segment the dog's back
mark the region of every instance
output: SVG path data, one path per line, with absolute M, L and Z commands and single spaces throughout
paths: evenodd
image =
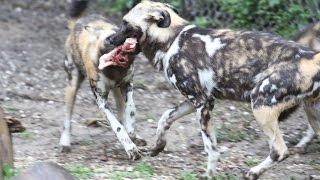
M 102 55 L 101 51 L 110 51 L 115 47 L 111 46 L 105 47 L 104 44 L 104 39 L 112 33 L 114 33 L 117 27 L 104 17 L 100 15 L 94 14 L 88 16 L 82 17 L 86 5 L 87 7 L 87 1 L 81 0 L 83 1 L 73 1 L 71 7 L 72 7 L 69 12 L 70 19 L 69 20 L 69 26 L 70 32 L 68 36 L 65 44 L 67 56 L 73 56 L 67 59 L 72 59 L 77 66 L 77 67 L 84 75 L 88 75 L 90 77 L 95 77 L 97 72 L 96 73 L 96 69 L 98 58 Z

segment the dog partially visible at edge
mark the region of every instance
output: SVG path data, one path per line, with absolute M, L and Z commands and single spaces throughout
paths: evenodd
M 62 151 L 68 152 L 71 148 L 71 121 L 76 95 L 79 88 L 86 76 L 89 80 L 90 85 L 98 106 L 105 115 L 112 129 L 123 146 L 130 159 L 138 159 L 142 156 L 136 145 L 146 145 L 146 141 L 142 139 L 138 138 L 134 130 L 135 116 L 135 105 L 133 99 L 133 73 L 134 69 L 132 64 L 135 56 L 134 52 L 136 48 L 136 43 L 132 38 L 121 50 L 107 42 L 107 38 L 111 35 L 115 33 L 118 27 L 105 18 L 99 15 L 92 15 L 81 17 L 88 4 L 88 0 L 72 0 L 69 11 L 70 19 L 69 24 L 70 32 L 67 38 L 65 45 L 66 54 L 67 58 L 65 62 L 65 70 L 68 76 L 67 81 L 67 85 L 65 93 L 65 102 L 67 112 L 60 141 L 62 147 Z M 118 117 L 112 113 L 107 103 L 109 92 L 112 92 L 115 98 L 118 112 Z
M 180 17 L 170 5 L 158 2 L 144 0 L 126 14 L 123 18 L 123 23 L 119 31 L 109 38 L 111 43 L 118 46 L 122 44 L 126 38 L 132 37 L 137 38 L 141 51 L 156 68 L 162 71 L 167 79 L 187 100 L 174 108 L 165 112 L 159 120 L 156 135 L 156 142 L 150 151 L 151 156 L 156 156 L 163 150 L 166 144 L 165 133 L 176 119 L 196 111 L 201 127 L 201 132 L 205 150 L 208 154 L 207 175 L 213 177 L 216 173 L 216 167 L 219 156 L 214 126 L 211 120 L 211 115 L 215 99 L 226 99 L 250 102 L 255 119 L 269 139 L 270 147 L 270 153 L 264 161 L 249 170 L 245 177 L 249 179 L 257 179 L 262 173 L 273 165 L 287 158 L 290 154 L 282 135 L 278 120 L 282 113 L 303 103 L 309 121 L 315 133 L 320 134 L 320 109 L 316 108 L 320 105 L 319 97 L 320 87 L 320 54 L 293 41 L 287 41 L 277 36 L 265 33 L 246 31 L 234 31 L 226 29 L 204 29 L 197 27 Z
M 316 51 L 320 51 L 320 21 L 316 21 L 318 22 L 314 22 L 308 25 L 303 29 L 294 37 L 293 36 L 293 40 L 305 46 L 313 49 Z
M 318 52 L 320 52 L 320 21 L 315 22 L 311 23 L 304 28 L 293 37 L 293 40 L 306 47 L 308 47 Z M 298 152 L 302 153 L 306 152 L 308 146 L 311 142 L 315 135 L 315 132 L 314 132 L 312 127 L 309 125 L 304 137 L 303 137 L 295 147 L 296 147 Z

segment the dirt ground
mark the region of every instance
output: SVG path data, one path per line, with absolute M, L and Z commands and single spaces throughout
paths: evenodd
M 22 171 L 36 161 L 53 161 L 67 168 L 80 166 L 89 167 L 94 173 L 90 179 L 115 179 L 115 172 L 130 172 L 142 162 L 148 163 L 155 171 L 150 179 L 183 179 L 183 174 L 195 175 L 199 177 L 204 173 L 206 165 L 206 156 L 202 143 L 199 124 L 193 114 L 178 120 L 167 133 L 168 142 L 165 152 L 156 157 L 144 157 L 140 160 L 133 162 L 128 160 L 124 150 L 109 127 L 87 127 L 86 122 L 96 119 L 100 120 L 104 118 L 99 112 L 87 82 L 84 83 L 78 95 L 73 118 L 73 148 L 70 154 L 62 154 L 58 145 L 65 113 L 63 100 L 64 89 L 66 76 L 63 69 L 64 53 L 64 41 L 68 32 L 65 5 L 65 1 L 43 0 L 0 0 L 0 106 L 4 108 L 7 114 L 20 120 L 27 129 L 25 133 L 13 135 L 16 169 Z M 248 104 L 226 101 L 217 101 L 213 115 L 218 131 L 219 148 L 223 151 L 218 167 L 219 179 L 242 179 L 242 172 L 254 164 L 264 159 L 268 153 L 267 139 L 254 120 Z M 136 128 L 139 135 L 147 140 L 148 144 L 152 146 L 158 120 L 164 111 L 183 101 L 183 97 L 167 83 L 162 74 L 155 71 L 145 58 L 141 58 L 134 62 L 136 68 L 134 86 L 134 97 L 137 110 L 136 117 L 137 121 Z M 262 180 L 285 179 L 320 179 L 320 140 L 314 140 L 307 153 L 300 155 L 294 155 L 274 166 L 261 176 Z M 305 114 L 300 110 L 280 124 L 289 147 L 302 136 L 307 126 Z

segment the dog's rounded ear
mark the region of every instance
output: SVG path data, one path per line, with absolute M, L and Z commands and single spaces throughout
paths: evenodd
M 157 26 L 161 28 L 166 28 L 170 26 L 171 24 L 171 17 L 169 13 L 165 10 L 161 11 L 158 11 L 151 14 L 151 18 L 157 22 Z
M 89 32 L 91 33 L 95 33 L 99 30 L 98 29 L 90 26 L 84 26 L 84 29 Z
M 101 31 L 102 33 L 102 29 L 98 28 L 96 28 L 89 26 L 84 26 L 84 29 L 90 33 L 92 35 L 96 35 L 97 37 L 100 33 Z

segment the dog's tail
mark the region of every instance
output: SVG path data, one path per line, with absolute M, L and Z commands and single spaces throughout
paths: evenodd
M 81 17 L 86 9 L 87 9 L 89 0 L 71 0 L 71 2 L 70 6 L 68 10 L 69 22 L 69 28 L 72 29 L 73 29 L 74 26 L 76 21 L 77 20 Z

